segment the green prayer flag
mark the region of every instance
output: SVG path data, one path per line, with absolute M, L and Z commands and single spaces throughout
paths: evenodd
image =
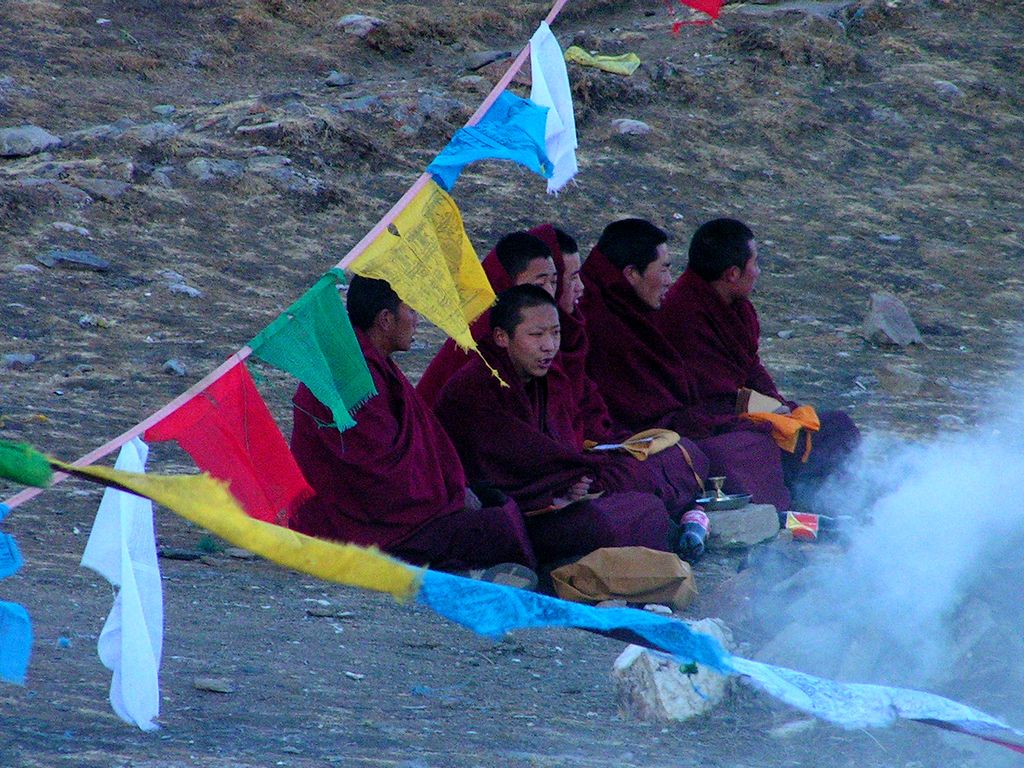
M 356 424 L 349 414 L 377 393 L 374 384 L 337 288 L 338 282 L 345 280 L 341 270 L 333 269 L 320 278 L 317 283 L 249 343 L 254 355 L 268 363 L 291 374 L 307 385 L 316 398 L 332 411 L 337 429 L 344 430 Z
M 25 485 L 43 488 L 50 486 L 53 473 L 46 456 L 35 449 L 28 443 L 0 440 L 0 477 Z

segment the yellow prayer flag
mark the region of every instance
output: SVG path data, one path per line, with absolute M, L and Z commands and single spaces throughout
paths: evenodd
M 450 336 L 464 349 L 477 349 L 468 326 L 495 301 L 495 296 L 473 247 L 466 234 L 460 212 L 454 200 L 433 181 L 429 181 L 398 216 L 349 267 L 352 271 L 362 276 L 386 280 L 404 302 L 428 319 Z
M 641 64 L 640 58 L 634 52 L 615 56 L 599 54 L 592 54 L 577 46 L 569 46 L 564 55 L 566 60 L 585 66 L 594 67 L 609 72 L 626 76 L 632 75 Z
M 244 548 L 278 564 L 329 581 L 389 593 L 399 599 L 410 597 L 418 591 L 420 579 L 419 570 L 381 553 L 376 549 L 325 541 L 249 517 L 229 491 L 227 484 L 206 474 L 174 476 L 132 473 L 99 466 L 74 466 L 51 459 L 50 464 L 72 474 L 96 480 L 150 499 L 234 545 Z

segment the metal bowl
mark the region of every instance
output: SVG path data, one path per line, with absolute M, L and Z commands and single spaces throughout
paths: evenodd
M 751 494 L 742 493 L 740 494 L 726 494 L 721 497 L 704 497 L 696 499 L 696 503 L 703 507 L 708 511 L 732 510 L 740 508 L 750 503 L 751 498 Z

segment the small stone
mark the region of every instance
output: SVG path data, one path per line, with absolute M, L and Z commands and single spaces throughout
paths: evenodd
M 380 105 L 381 101 L 379 96 L 371 94 L 346 101 L 335 108 L 338 112 L 354 112 L 363 113 L 368 112 L 373 108 Z
M 193 687 L 198 690 L 208 691 L 218 693 L 229 694 L 235 692 L 235 688 L 227 678 L 211 677 L 196 677 L 193 681 Z
M 23 273 L 41 273 L 44 271 L 36 265 L 32 264 L 21 264 L 14 267 L 12 271 Z
M 673 612 L 670 606 L 652 603 L 643 605 L 643 610 L 661 615 L 670 616 L 674 613 Z
M 780 739 L 786 739 L 798 736 L 804 736 L 816 727 L 816 721 L 812 719 L 804 719 L 788 722 L 769 730 L 768 734 L 771 738 Z
M 162 369 L 164 373 L 172 374 L 178 376 L 183 376 L 187 375 L 187 368 L 181 362 L 176 359 L 168 359 L 163 365 Z
M 788 339 L 794 336 L 795 331 L 791 329 L 786 329 L 778 332 L 777 336 L 782 339 Z
M 467 60 L 466 68 L 473 71 L 478 70 L 496 61 L 501 61 L 512 57 L 512 52 L 505 50 L 488 50 L 471 54 Z
M 185 549 L 169 547 L 160 547 L 157 554 L 160 558 L 173 560 L 188 561 L 198 560 L 202 555 L 202 553 L 192 549 Z
M 481 93 L 488 93 L 491 87 L 490 82 L 485 78 L 479 75 L 466 75 L 455 80 L 455 86 L 463 90 L 471 91 Z
M 878 238 L 880 242 L 891 244 L 896 244 L 900 243 L 904 239 L 900 236 L 895 234 L 879 234 Z
M 125 132 L 125 135 L 135 138 L 142 144 L 146 146 L 152 146 L 169 140 L 177 136 L 180 130 L 175 124 L 165 121 L 149 123 L 132 128 Z
M 345 32 L 359 37 L 364 38 L 371 32 L 386 23 L 382 19 L 362 14 L 347 14 L 338 20 L 336 26 L 343 28 Z
M 87 228 L 62 221 L 61 221 L 51 223 L 52 228 L 62 232 L 80 235 L 84 237 L 91 237 L 91 233 Z
M 352 85 L 356 82 L 356 78 L 352 75 L 348 73 L 340 72 L 336 70 L 332 70 L 325 80 L 325 85 L 332 87 L 346 87 Z
M 871 295 L 869 313 L 864 322 L 863 328 L 864 336 L 874 343 L 886 346 L 903 346 L 922 343 L 922 338 L 905 305 L 894 295 L 884 292 L 876 292 Z
M 235 129 L 235 133 L 242 136 L 253 137 L 262 141 L 264 140 L 272 142 L 279 138 L 283 133 L 280 121 L 275 120 L 252 125 L 240 125 Z
M 234 160 L 203 158 L 195 158 L 186 165 L 187 172 L 199 181 L 208 182 L 222 179 L 233 180 L 240 178 L 243 174 L 245 169 L 243 164 Z
M 22 370 L 35 363 L 37 359 L 35 355 L 30 353 L 9 353 L 2 356 L 3 368 L 14 370 Z
M 163 169 L 157 169 L 152 173 L 150 178 L 153 183 L 164 188 L 171 188 L 173 185 L 168 171 Z
M 870 111 L 870 117 L 872 121 L 879 122 L 888 123 L 897 128 L 908 128 L 911 124 L 898 112 L 890 108 L 883 107 L 881 108 L 875 108 Z
M 183 283 L 187 282 L 185 277 L 176 271 L 168 269 L 158 270 L 157 274 L 168 282 L 168 284 Z
M 21 177 L 16 182 L 19 189 L 31 194 L 52 195 L 60 205 L 67 204 L 77 207 L 84 207 L 89 205 L 94 201 L 86 192 L 72 185 L 47 178 L 31 177 Z
M 651 127 L 643 121 L 632 119 L 623 119 L 622 118 L 612 120 L 611 124 L 618 134 L 623 135 L 643 136 L 651 133 Z
M 364 674 L 356 673 L 348 671 L 345 671 L 344 674 L 347 678 L 357 681 L 365 679 L 366 675 Z
M 61 139 L 42 128 L 32 125 L 25 125 L 17 127 L 0 129 L 0 156 L 7 157 L 23 157 L 61 146 Z
M 465 105 L 459 100 L 431 93 L 425 93 L 418 98 L 417 107 L 421 114 L 426 118 L 436 120 L 445 121 L 453 116 L 457 116 L 466 109 Z
M 110 327 L 111 322 L 100 316 L 91 314 L 84 314 L 78 320 L 78 325 L 83 328 L 94 327 L 101 327 L 103 328 Z
M 749 504 L 739 509 L 714 511 L 710 513 L 710 528 L 708 544 L 709 550 L 744 548 L 775 538 L 780 529 L 780 522 L 775 506 L 768 504 Z
M 940 96 L 945 99 L 951 101 L 958 101 L 963 98 L 963 94 L 960 88 L 950 81 L 942 80 L 936 80 L 932 83 Z
M 83 250 L 52 249 L 45 254 L 40 254 L 35 257 L 36 261 L 47 267 L 66 266 L 73 268 L 89 269 L 96 271 L 105 271 L 109 269 L 109 262 L 97 256 L 92 251 Z
M 131 185 L 125 182 L 111 179 L 93 178 L 81 179 L 75 182 L 78 187 L 84 190 L 91 196 L 96 199 L 107 201 L 113 201 L 118 199 L 124 195 L 129 189 Z
M 185 295 L 194 298 L 201 298 L 203 294 L 201 290 L 188 285 L 184 283 L 174 283 L 169 286 L 170 293 Z
M 224 551 L 225 554 L 231 558 L 243 560 L 254 560 L 257 556 L 253 552 L 239 547 L 227 547 Z
M 176 112 L 176 108 L 172 105 L 168 104 L 161 104 L 153 107 L 151 111 L 161 117 L 168 118 Z
M 350 618 L 354 616 L 354 613 L 331 606 L 323 606 L 317 605 L 307 609 L 307 615 L 317 617 L 342 618 Z

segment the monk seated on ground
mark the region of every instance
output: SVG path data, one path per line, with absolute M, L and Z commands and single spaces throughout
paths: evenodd
M 334 425 L 330 411 L 302 384 L 294 396 L 294 424 L 291 445 L 295 458 L 316 495 L 302 506 L 288 523 L 293 529 L 314 536 L 378 547 L 407 561 L 447 570 L 464 570 L 511 562 L 532 568 L 537 565 L 521 513 L 510 498 L 487 509 L 466 485 L 465 473 L 450 439 L 391 357 L 394 352 L 410 349 L 418 318 L 385 281 L 354 276 L 348 289 L 347 310 L 378 393 L 355 413 L 357 424 L 341 434 Z
M 669 516 L 664 503 L 656 494 L 660 489 L 655 467 L 625 454 L 584 453 L 574 434 L 575 402 L 567 381 L 553 364 L 559 348 L 559 321 L 554 299 L 545 291 L 534 286 L 517 286 L 502 292 L 490 315 L 493 337 L 481 341 L 481 352 L 508 385 L 498 382 L 482 359 L 472 359 L 443 388 L 436 407 L 437 415 L 454 442 L 471 479 L 487 481 L 514 498 L 527 515 L 527 528 L 539 560 L 545 562 L 584 555 L 600 547 L 643 546 L 660 550 L 670 549 Z
M 555 297 L 558 310 L 561 338 L 559 351 L 552 366 L 571 389 L 574 411 L 574 428 L 577 447 L 582 447 L 586 442 L 609 443 L 621 442 L 633 433 L 615 424 L 597 387 L 586 371 L 585 363 L 589 344 L 585 320 L 578 306 L 585 289 L 580 276 L 581 262 L 576 241 L 565 232 L 547 223 L 529 231 L 547 244 L 551 251 L 559 281 Z M 694 497 L 703 486 L 708 474 L 708 461 L 702 451 L 690 440 L 681 437 L 677 450 L 663 451 L 650 457 L 646 468 L 658 476 L 658 495 L 664 500 L 674 522 L 689 508 Z
M 505 235 L 483 261 L 482 266 L 494 291 L 499 292 L 515 285 L 533 284 L 545 289 L 553 296 L 556 292 L 558 279 L 551 251 L 544 241 L 524 230 Z M 458 347 L 453 340 L 448 339 L 428 366 L 415 388 L 428 407 L 433 407 L 441 389 L 451 376 L 469 360 L 470 356 Z M 471 329 L 475 341 L 479 341 L 491 333 L 486 312 L 472 324 Z
M 800 409 L 797 403 L 784 398 L 759 358 L 759 317 L 749 297 L 760 274 L 756 241 L 750 228 L 739 220 L 723 218 L 704 223 L 693 235 L 689 248 L 687 268 L 667 293 L 660 312 L 656 315 L 656 325 L 680 355 L 696 379 L 700 393 L 699 407 L 708 418 L 728 416 L 749 408 L 737 407 L 740 390 L 752 390 L 776 401 L 761 400 L 760 410 L 769 408 L 776 414 L 802 417 L 807 408 Z M 800 430 L 782 455 L 786 483 L 792 491 L 799 487 L 810 490 L 839 466 L 859 442 L 859 431 L 848 415 L 835 410 L 816 414 L 821 427 L 809 439 L 807 429 Z
M 586 289 L 579 305 L 590 337 L 585 368 L 598 387 L 613 421 L 634 432 L 652 427 L 666 427 L 694 440 L 710 461 L 710 474 L 726 476 L 725 491 L 750 493 L 754 502 L 774 504 L 779 511 L 790 508 L 790 494 L 783 481 L 781 450 L 772 439 L 769 424 L 759 424 L 732 414 L 712 417 L 700 408 L 699 394 L 693 372 L 653 322 L 665 294 L 672 282 L 666 233 L 647 220 L 625 219 L 608 224 L 580 272 Z

